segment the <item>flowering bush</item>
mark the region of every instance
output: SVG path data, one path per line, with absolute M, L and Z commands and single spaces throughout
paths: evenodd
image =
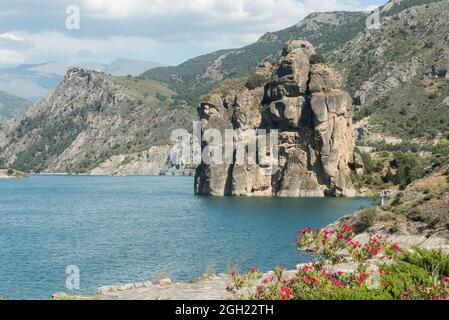
M 298 249 L 305 251 L 309 251 L 313 254 L 312 258 L 315 264 L 325 262 L 333 264 L 344 261 L 342 254 L 346 251 L 350 253 L 353 261 L 363 262 L 374 258 L 381 259 L 393 259 L 401 254 L 401 248 L 396 244 L 389 242 L 387 237 L 383 236 L 376 236 L 369 239 L 367 243 L 363 244 L 358 241 L 354 241 L 355 233 L 355 228 L 346 225 L 342 227 L 334 229 L 322 229 L 314 230 L 307 228 L 298 232 L 300 236 L 297 240 Z
M 236 298 L 256 300 L 299 300 L 336 299 L 340 300 L 353 299 L 381 299 L 442 300 L 449 299 L 449 276 L 446 272 L 449 265 L 449 256 L 441 254 L 435 258 L 435 254 L 417 248 L 415 253 L 405 253 L 397 244 L 390 242 L 386 236 L 376 236 L 368 239 L 365 244 L 355 240 L 355 231 L 353 227 L 344 226 L 336 229 L 324 229 L 314 230 L 307 228 L 298 232 L 297 245 L 300 250 L 310 252 L 312 256 L 312 262 L 299 268 L 294 275 L 287 275 L 285 268 L 277 268 L 275 272 L 265 276 L 257 269 L 251 268 L 246 275 L 233 274 L 234 283 L 227 288 Z M 349 272 L 333 271 L 339 263 L 348 262 L 345 257 L 350 256 L 356 270 Z

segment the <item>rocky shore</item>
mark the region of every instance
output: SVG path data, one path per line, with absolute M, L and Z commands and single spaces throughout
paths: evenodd
M 23 178 L 27 176 L 25 173 L 16 170 L 10 169 L 0 169 L 0 179 L 12 179 Z
M 174 282 L 168 278 L 153 282 L 149 281 L 140 283 L 108 286 L 104 286 L 98 289 L 97 294 L 93 296 L 73 296 L 63 293 L 57 293 L 51 298 L 57 300 L 77 299 L 102 300 L 230 300 L 234 298 L 226 289 L 232 282 L 232 277 L 228 274 L 221 274 L 217 275 L 205 275 L 195 281 L 185 282 Z M 425 249 L 436 249 L 449 253 L 449 239 L 436 235 L 410 234 L 401 233 L 393 235 L 386 233 L 381 225 L 377 225 L 372 228 L 370 232 L 364 232 L 355 237 L 354 241 L 366 242 L 371 237 L 375 235 L 383 235 L 388 236 L 390 241 L 397 244 L 405 250 L 410 250 L 415 246 Z M 350 260 L 348 253 L 342 252 L 341 254 L 347 261 L 336 265 L 333 270 L 336 272 L 353 272 L 356 268 L 356 264 Z M 284 274 L 287 279 L 295 277 L 297 270 L 289 270 Z M 273 275 L 274 271 L 270 271 L 264 274 L 262 278 L 267 278 Z M 298 264 L 297 269 L 303 268 L 304 264 Z M 337 222 L 334 226 L 339 223 L 348 219 L 343 217 L 342 220 Z

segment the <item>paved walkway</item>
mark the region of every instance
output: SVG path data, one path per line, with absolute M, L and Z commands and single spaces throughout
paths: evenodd
M 147 283 L 121 286 L 103 287 L 98 290 L 98 298 L 101 300 L 228 300 L 233 297 L 226 291 L 227 286 L 233 281 L 230 275 L 221 275 L 202 279 L 194 283 L 172 283 L 167 279 L 162 280 L 155 284 Z

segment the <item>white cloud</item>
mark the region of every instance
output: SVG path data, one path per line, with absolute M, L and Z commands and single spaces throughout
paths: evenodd
M 304 17 L 306 14 L 317 11 L 342 10 L 361 10 L 362 8 L 359 1 L 355 0 L 259 0 L 189 0 L 191 1 L 182 0 L 83 0 L 82 4 L 89 14 L 99 18 L 108 19 L 123 19 L 141 17 L 156 17 L 165 16 L 167 17 L 181 15 L 186 16 L 193 14 L 203 16 L 203 22 L 207 21 L 211 22 L 216 21 L 238 21 L 246 19 L 250 21 L 264 21 L 269 24 L 274 21 L 294 19 L 296 23 L 299 17 Z
M 82 12 L 86 12 L 87 16 L 106 21 L 129 21 L 131 26 L 134 19 L 138 21 L 146 19 L 149 26 L 161 31 L 161 35 L 153 34 L 160 41 L 185 41 L 196 42 L 200 48 L 209 49 L 219 49 L 243 46 L 254 41 L 266 32 L 279 30 L 294 25 L 312 12 L 344 10 L 352 11 L 365 9 L 358 0 L 224 0 L 169 0 L 82 0 Z
M 12 16 L 17 14 L 21 11 L 17 10 L 0 10 L 0 16 Z
M 0 65 L 16 65 L 24 63 L 26 61 L 26 57 L 23 53 L 12 50 L 6 50 L 0 49 Z
M 142 52 L 150 52 L 158 48 L 159 43 L 150 39 L 139 37 L 111 36 L 99 39 L 91 37 L 76 38 L 65 35 L 60 32 L 47 32 L 37 33 L 19 32 L 17 31 L 13 33 L 0 34 L 0 39 L 22 41 L 28 44 L 19 51 L 14 49 L 14 42 L 8 48 L 6 43 L 0 49 L 0 65 L 7 65 L 23 63 L 25 61 L 29 61 L 33 63 L 52 60 L 60 60 L 78 62 L 85 56 L 88 62 L 109 60 L 120 56 L 132 58 L 139 58 L 131 56 L 133 50 L 139 54 Z
M 361 0 L 166 0 L 62 0 L 57 3 L 52 0 L 42 0 L 38 15 L 31 9 L 27 10 L 20 6 L 5 6 L 0 3 L 0 16 L 20 8 L 20 18 L 0 19 L 0 27 L 4 33 L 0 33 L 0 50 L 9 51 L 9 56 L 1 61 L 19 60 L 18 52 L 27 62 L 34 63 L 51 60 L 86 59 L 102 62 L 118 57 L 160 61 L 169 64 L 181 63 L 188 58 L 219 49 L 240 47 L 254 42 L 264 33 L 277 31 L 295 24 L 312 12 L 321 11 L 350 10 L 364 10 Z M 80 6 L 81 12 L 81 29 L 70 31 L 65 28 L 65 7 L 68 3 Z M 36 32 L 36 26 L 46 31 Z M 33 1 L 23 0 L 24 3 Z
M 2 33 L 4 34 L 0 34 L 0 40 L 4 40 L 19 41 L 23 41 L 24 39 L 18 36 L 11 33 Z

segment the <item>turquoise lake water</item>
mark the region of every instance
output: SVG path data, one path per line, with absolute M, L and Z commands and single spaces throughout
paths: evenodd
M 296 231 L 305 227 L 322 227 L 357 209 L 372 205 L 369 199 L 303 199 L 198 197 L 193 195 L 193 179 L 184 177 L 101 177 L 67 176 L 34 176 L 21 180 L 0 180 L 0 296 L 10 299 L 49 299 L 53 293 L 62 291 L 74 294 L 94 294 L 99 286 L 140 282 L 162 277 L 169 277 L 176 280 L 189 280 L 211 271 L 222 272 L 254 266 L 271 271 L 276 264 L 292 268 L 297 264 L 308 260 L 308 256 L 297 251 L 294 241 Z M 70 291 L 66 289 L 66 266 L 76 265 L 80 271 L 80 290 Z

